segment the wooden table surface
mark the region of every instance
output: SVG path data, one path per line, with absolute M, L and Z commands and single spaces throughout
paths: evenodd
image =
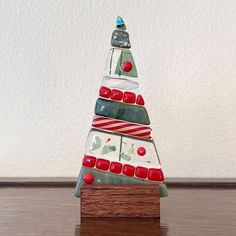
M 203 188 L 169 187 L 170 196 L 161 200 L 161 217 L 160 221 L 152 219 L 94 219 L 83 221 L 83 225 L 80 225 L 79 199 L 75 198 L 73 194 L 74 190 L 73 186 L 55 187 L 51 186 L 45 187 L 38 187 L 34 186 L 28 187 L 13 187 L 1 186 L 0 191 L 0 236 L 16 235 L 29 236 L 47 235 L 68 236 L 73 235 L 88 236 L 99 235 L 103 236 L 128 235 L 137 236 L 142 235 L 153 236 L 159 235 L 170 236 L 213 235 L 236 236 L 236 190 L 234 187 L 226 188 Z

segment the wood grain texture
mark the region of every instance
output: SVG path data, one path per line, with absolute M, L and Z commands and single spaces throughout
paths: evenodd
M 86 185 L 81 188 L 81 216 L 82 220 L 87 217 L 127 217 L 131 218 L 138 217 L 149 217 L 160 218 L 160 193 L 158 185 L 152 185 L 130 184 L 128 185 Z
M 85 236 L 142 236 L 146 235 L 151 236 L 218 236 L 216 235 L 232 236 L 236 236 L 236 189 L 176 188 L 169 188 L 169 197 L 161 199 L 161 218 L 157 220 L 143 218 L 135 219 L 129 218 L 107 219 L 98 219 L 86 218 L 83 225 L 80 225 L 80 200 L 74 197 L 74 186 L 70 188 L 41 188 L 28 188 L 11 188 L 0 188 L 0 236 Z

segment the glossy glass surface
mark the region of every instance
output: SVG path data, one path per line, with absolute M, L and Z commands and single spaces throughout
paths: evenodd
M 138 74 L 134 59 L 130 50 L 122 50 L 118 48 L 112 48 L 109 53 L 107 61 L 105 74 L 106 76 L 122 78 L 138 78 Z M 122 63 L 129 61 L 131 64 L 132 62 L 132 70 L 131 70 L 128 72 L 122 70 Z
M 145 141 L 145 140 L 122 135 L 109 132 L 102 132 L 99 130 L 92 130 L 89 134 L 87 140 L 85 152 L 86 155 L 109 160 L 110 161 L 121 162 L 124 164 L 129 164 L 135 166 L 141 166 L 149 168 L 161 168 L 156 149 L 155 145 L 153 141 Z M 140 149 L 142 150 L 140 154 Z
M 109 117 L 130 122 L 148 125 L 150 124 L 150 122 L 146 108 L 141 106 L 131 105 L 119 102 L 98 98 L 95 107 L 95 114 L 97 115 Z
M 153 184 L 153 182 L 146 180 L 138 178 L 130 177 L 123 175 L 119 175 L 113 174 L 109 172 L 105 172 L 94 169 L 83 167 L 82 167 L 78 178 L 75 193 L 76 197 L 80 197 L 80 190 L 81 186 L 85 183 L 83 179 L 84 175 L 88 174 L 89 173 L 93 175 L 94 179 L 93 183 L 90 184 Z M 165 184 L 163 183 L 157 183 L 160 187 L 160 197 L 164 197 L 168 196 L 168 192 Z
M 88 136 L 80 174 L 77 183 L 76 192 L 76 196 L 80 196 L 80 187 L 84 184 L 107 184 L 125 184 L 130 183 L 151 184 L 159 184 L 161 188 L 161 196 L 168 196 L 166 187 L 164 183 L 164 178 L 156 148 L 151 136 L 151 130 L 149 117 L 145 105 L 144 100 L 139 89 L 138 74 L 134 59 L 130 50 L 129 34 L 126 31 L 126 27 L 122 18 L 118 16 L 116 24 L 116 28 L 113 32 L 111 42 L 111 48 L 109 53 L 103 80 L 99 92 L 99 97 L 96 102 L 95 109 L 95 114 L 92 124 L 92 128 Z

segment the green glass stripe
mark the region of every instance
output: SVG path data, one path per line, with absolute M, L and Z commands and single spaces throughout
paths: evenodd
M 119 161 L 121 161 L 121 156 L 122 148 L 122 144 L 123 136 L 121 136 L 120 140 L 120 144 L 119 157 Z
M 126 121 L 136 123 L 147 125 L 151 124 L 150 123 L 150 122 L 147 111 L 146 111 L 145 107 L 133 105 L 131 105 L 123 103 L 99 98 L 96 103 L 95 108 L 95 114 L 97 115 L 109 117 Z
M 110 65 L 109 70 L 109 75 L 111 75 L 111 74 L 112 60 L 114 52 L 114 48 L 112 48 L 112 51 L 110 61 L 110 63 L 109 67 Z
M 121 70 L 122 63 L 122 59 L 123 51 L 121 51 L 119 65 L 119 76 L 121 76 L 122 68 Z
M 82 185 L 84 185 L 83 176 L 86 173 L 90 173 L 94 176 L 94 180 L 93 184 L 154 184 L 153 182 L 143 179 L 141 179 L 133 177 L 128 177 L 121 174 L 115 174 L 108 172 L 100 171 L 96 169 L 92 168 L 87 168 L 83 166 L 81 168 L 80 174 L 77 181 L 76 189 L 75 193 L 76 197 L 80 197 L 80 190 Z M 160 185 L 160 197 L 164 197 L 168 196 L 168 191 L 166 186 L 165 183 L 155 183 Z

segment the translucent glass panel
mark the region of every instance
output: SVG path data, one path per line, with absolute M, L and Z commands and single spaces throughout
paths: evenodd
M 122 49 L 112 48 L 109 53 L 109 54 L 106 66 L 105 74 L 106 76 L 117 77 L 132 78 L 137 78 L 138 76 L 137 70 L 135 64 L 131 51 Z M 132 68 L 129 72 L 122 70 L 122 64 L 128 61 L 132 63 Z
M 106 159 L 110 161 L 120 162 L 124 164 L 129 164 L 135 166 L 141 166 L 149 168 L 160 168 L 160 165 L 157 152 L 156 151 L 155 144 L 151 141 L 145 141 L 141 139 L 138 139 L 126 136 L 123 136 L 107 132 L 92 130 L 88 136 L 86 147 L 86 155 L 95 156 L 93 157 Z

